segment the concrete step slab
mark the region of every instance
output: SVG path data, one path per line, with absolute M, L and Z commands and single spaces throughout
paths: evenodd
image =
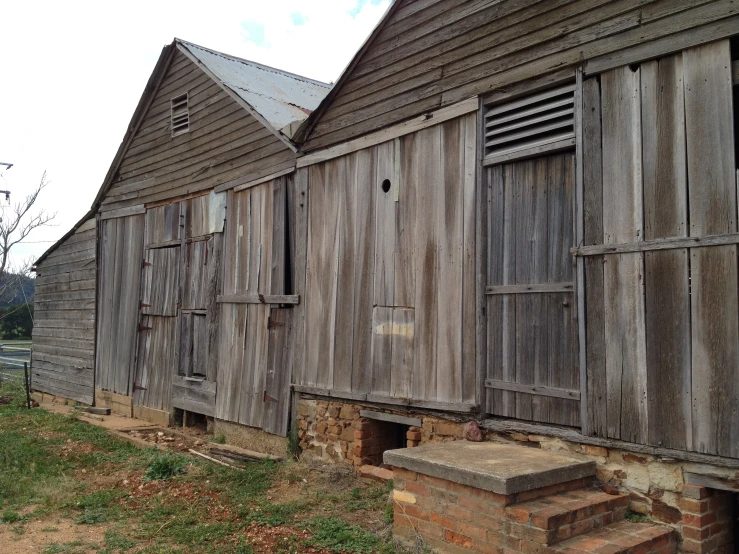
M 578 456 L 515 445 L 487 442 L 457 441 L 410 448 L 386 451 L 384 455 L 385 464 L 492 492 L 503 495 L 511 495 L 595 476 L 595 462 Z

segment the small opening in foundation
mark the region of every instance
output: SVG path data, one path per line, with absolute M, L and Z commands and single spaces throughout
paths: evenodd
M 363 461 L 364 465 L 383 466 L 383 455 L 385 451 L 403 448 L 407 447 L 407 440 L 406 436 L 410 426 L 399 423 L 375 420 L 371 426 L 371 437 L 368 443 L 370 448 L 364 450 Z

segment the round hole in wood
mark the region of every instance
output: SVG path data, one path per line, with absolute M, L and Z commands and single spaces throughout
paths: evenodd
M 382 183 L 382 185 L 381 186 L 384 193 L 388 193 L 390 191 L 391 187 L 391 183 L 389 179 L 385 179 Z

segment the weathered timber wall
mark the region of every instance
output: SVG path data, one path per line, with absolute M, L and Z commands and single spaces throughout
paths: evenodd
M 289 178 L 282 177 L 242 191 L 228 191 L 227 220 L 224 234 L 223 279 L 219 300 L 220 316 L 218 328 L 219 369 L 215 416 L 220 419 L 244 424 L 284 436 L 287 432 L 291 359 L 286 353 L 288 335 L 294 310 L 280 307 L 280 296 L 286 294 L 287 246 L 287 190 Z
M 33 337 L 32 372 L 34 389 L 43 392 L 89 404 L 93 404 L 94 369 L 96 265 L 96 220 L 92 218 L 83 224 L 37 267 Z
M 583 152 L 585 196 L 585 245 L 592 255 L 586 255 L 588 421 L 590 434 L 632 442 L 739 458 L 739 281 L 737 275 L 737 245 L 730 241 L 716 247 L 675 243 L 681 239 L 711 236 L 720 239 L 737 232 L 737 202 L 733 123 L 731 54 L 728 40 L 697 47 L 661 59 L 615 69 L 584 82 L 584 136 L 589 137 Z
M 308 209 L 304 306 L 304 324 L 299 325 L 294 378 L 297 384 L 349 397 L 397 403 L 435 403 L 452 409 L 476 404 L 474 266 L 475 252 L 474 215 L 476 151 L 476 117 L 469 115 L 342 157 L 299 170 L 295 181 L 307 181 Z
M 739 33 L 738 6 L 731 0 L 485 0 L 477 2 L 402 0 L 347 77 L 329 97 L 333 99 L 322 114 L 304 146 L 306 151 L 327 147 L 470 97 L 508 88 L 522 81 L 571 68 L 586 61 L 586 71 L 598 72 L 605 66 L 614 67 Z
M 153 100 L 120 165 L 117 176 L 102 203 L 101 211 L 105 211 L 168 199 L 210 189 L 220 184 L 251 176 L 255 179 L 286 168 L 294 158 L 294 153 L 215 83 L 198 67 L 181 53 L 177 51 Z M 189 96 L 190 131 L 172 138 L 170 125 L 170 99 L 186 92 Z

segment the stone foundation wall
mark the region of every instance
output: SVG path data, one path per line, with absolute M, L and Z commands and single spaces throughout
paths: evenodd
M 303 454 L 327 460 L 348 462 L 356 466 L 368 465 L 380 465 L 382 461 L 381 455 L 385 450 L 398 447 L 395 434 L 397 429 L 392 423 L 360 417 L 360 411 L 368 406 L 338 401 L 317 400 L 301 398 L 298 402 L 297 411 L 298 436 Z M 462 438 L 462 425 L 431 417 L 405 412 L 389 410 L 377 410 L 373 406 L 372 410 L 409 417 L 422 420 L 421 427 L 409 426 L 402 446 L 413 447 L 422 444 L 454 441 Z
M 597 466 L 597 476 L 604 489 L 629 495 L 629 510 L 647 516 L 656 522 L 671 525 L 682 535 L 685 527 L 686 548 L 697 548 L 686 552 L 721 553 L 723 539 L 712 539 L 711 545 L 718 544 L 713 551 L 702 543 L 697 546 L 690 542 L 696 535 L 702 540 L 722 535 L 723 530 L 733 529 L 726 518 L 731 518 L 729 508 L 710 509 L 712 516 L 694 512 L 695 505 L 683 499 L 684 490 L 693 490 L 686 482 L 686 473 L 706 475 L 735 482 L 739 481 L 739 471 L 706 464 L 687 462 L 635 453 L 628 451 L 574 443 L 551 437 L 513 433 L 499 433 L 483 432 L 484 440 L 515 442 L 529 447 L 580 454 L 594 460 Z M 409 428 L 406 446 L 410 447 L 427 444 L 461 440 L 464 434 L 464 424 L 422 414 L 390 409 L 381 409 L 347 402 L 318 400 L 301 398 L 298 403 L 298 418 L 300 446 L 305 454 L 329 460 L 349 462 L 356 466 L 379 464 L 378 453 L 385 447 L 380 443 L 382 428 L 376 421 L 360 417 L 360 409 L 368 409 L 420 419 L 422 426 Z M 734 501 L 732 493 L 709 492 L 712 505 Z M 697 520 L 692 519 L 693 515 L 702 516 Z M 700 509 L 706 509 L 707 504 L 702 504 Z

